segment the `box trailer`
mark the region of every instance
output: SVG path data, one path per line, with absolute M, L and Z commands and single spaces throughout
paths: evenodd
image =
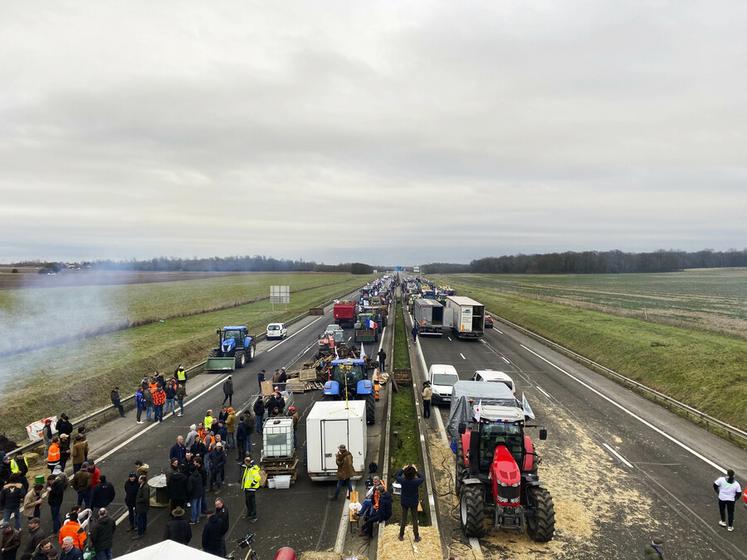
M 482 304 L 468 297 L 460 296 L 448 296 L 445 301 L 446 313 L 450 315 L 452 322 L 452 330 L 458 338 L 481 338 L 484 334 L 485 307 Z
M 366 402 L 362 400 L 351 400 L 347 401 L 320 401 L 315 403 L 306 419 L 307 463 L 307 471 L 312 481 L 323 481 L 336 480 L 337 472 L 336 455 L 340 444 L 344 444 L 353 456 L 354 480 L 359 480 L 366 472 L 366 447 L 367 441 Z
M 339 325 L 345 327 L 352 327 L 355 322 L 356 316 L 356 303 L 351 301 L 339 301 L 334 303 L 333 308 L 333 312 L 334 322 Z
M 440 336 L 446 331 L 451 330 L 452 326 L 451 314 L 447 314 L 443 305 L 436 300 L 420 298 L 413 301 L 413 317 L 419 328 L 419 335 L 433 335 Z

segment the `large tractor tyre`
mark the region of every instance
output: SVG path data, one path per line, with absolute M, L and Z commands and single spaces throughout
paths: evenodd
M 375 400 L 373 394 L 366 395 L 366 420 L 367 424 L 371 425 L 375 423 Z
M 547 489 L 540 487 L 532 487 L 527 490 L 527 497 L 532 514 L 527 516 L 527 532 L 530 538 L 536 542 L 548 542 L 553 538 L 555 525 L 555 516 L 553 499 Z
M 246 356 L 244 352 L 237 352 L 235 356 L 235 360 L 236 368 L 239 369 L 243 368 L 246 364 Z
M 481 484 L 470 484 L 462 486 L 460 496 L 460 521 L 463 533 L 468 537 L 473 537 L 478 538 L 484 536 L 485 532 L 486 514 L 483 493 L 483 488 Z
M 250 344 L 249 352 L 248 361 L 253 361 L 255 357 L 256 352 L 256 348 L 254 344 L 252 344 L 251 346 Z

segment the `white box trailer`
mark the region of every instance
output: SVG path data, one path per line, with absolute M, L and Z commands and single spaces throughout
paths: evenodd
M 422 298 L 414 300 L 413 307 L 413 317 L 419 327 L 419 335 L 435 335 L 440 336 L 446 331 L 450 331 L 452 327 L 451 313 L 445 313 L 445 309 L 441 303 L 436 300 Z
M 353 465 L 355 472 L 354 480 L 360 479 L 366 471 L 366 447 L 367 443 L 366 402 L 362 400 L 352 400 L 347 402 L 343 401 L 320 401 L 315 403 L 306 419 L 307 461 L 307 471 L 312 481 L 323 481 L 336 480 L 337 467 L 336 454 L 340 444 L 344 444 L 353 456 Z
M 453 331 L 458 338 L 478 338 L 484 335 L 485 308 L 482 304 L 468 297 L 462 296 L 448 296 L 446 299 L 446 313 L 451 315 Z

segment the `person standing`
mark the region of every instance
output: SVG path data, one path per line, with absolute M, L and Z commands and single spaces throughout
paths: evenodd
M 135 512 L 137 495 L 139 487 L 138 479 L 135 472 L 130 472 L 127 479 L 124 484 L 125 500 L 125 504 L 128 510 L 128 517 L 129 525 L 128 532 L 134 531 L 136 527 L 136 514 Z
M 143 423 L 142 419 L 142 413 L 147 407 L 146 398 L 145 400 L 144 390 L 142 386 L 138 386 L 138 387 L 135 393 L 136 415 L 136 421 L 139 425 Z
M 41 529 L 41 523 L 39 517 L 33 517 L 28 520 L 27 530 L 28 540 L 21 558 L 31 558 L 34 552 L 37 548 L 46 538 L 45 532 Z
M 154 408 L 153 401 L 153 390 L 155 389 L 155 385 L 152 390 L 150 386 L 144 387 L 143 392 L 145 403 L 146 416 L 146 420 L 149 421 L 153 418 L 153 412 Z
M 219 442 L 215 446 L 212 451 L 209 452 L 210 468 L 210 478 L 209 489 L 212 493 L 217 486 L 218 490 L 222 487 L 225 477 L 225 465 L 227 460 L 226 455 L 223 449 L 223 445 Z
M 206 552 L 217 556 L 221 556 L 222 531 L 223 527 L 220 517 L 215 514 L 210 515 L 204 528 L 203 527 L 202 540 L 202 549 Z
M 186 390 L 185 385 L 181 384 L 177 384 L 176 391 L 176 401 L 179 406 L 180 411 L 176 416 L 182 417 L 184 413 L 184 400 L 186 396 Z
M 379 369 L 381 372 L 385 372 L 385 368 L 386 358 L 387 356 L 382 346 L 378 353 Z
M 419 487 L 424 482 L 424 478 L 419 474 L 415 465 L 411 464 L 399 469 L 395 475 L 395 479 L 401 486 L 401 495 L 400 499 L 402 511 L 402 515 L 400 523 L 399 540 L 404 540 L 404 534 L 407 521 L 408 510 L 412 515 L 413 525 L 414 542 L 420 542 L 417 512 L 419 501 Z
M 411 331 L 413 339 L 413 342 L 417 343 L 417 339 L 419 332 L 419 328 L 417 323 L 414 323 Z
M 183 366 L 179 364 L 175 371 L 175 377 L 178 385 L 183 386 L 186 390 L 187 376 L 186 372 Z
M 43 484 L 35 484 L 33 488 L 26 494 L 23 500 L 23 513 L 29 522 L 31 519 L 40 517 L 40 507 L 46 496 L 43 492 L 44 488 Z
M 244 416 L 240 416 L 238 425 L 236 431 L 237 461 L 241 464 L 243 464 L 243 459 L 247 451 L 247 441 L 250 449 L 251 443 Z
M 116 493 L 114 486 L 106 480 L 106 476 L 101 475 L 100 479 L 100 483 L 93 488 L 91 500 L 91 508 L 94 510 L 107 508 L 114 500 Z
M 55 470 L 59 468 L 61 455 L 58 436 L 53 436 L 49 447 L 47 453 L 47 466 L 52 474 L 54 474 Z
M 135 507 L 137 535 L 132 538 L 134 540 L 143 538 L 147 525 L 147 517 L 150 505 L 150 490 L 147 484 L 147 476 L 141 475 L 138 480 L 139 485 L 136 496 Z
M 84 463 L 89 451 L 88 446 L 88 442 L 82 434 L 77 434 L 75 437 L 75 441 L 72 448 L 72 452 L 73 472 L 76 473 L 81 469 L 83 463 Z
M 57 477 L 49 477 L 48 482 L 48 497 L 47 499 L 53 524 L 53 532 L 57 534 L 62 524 L 60 512 L 64 497 L 64 493 L 68 485 L 67 477 L 64 473 L 60 473 Z
M 423 405 L 423 418 L 430 418 L 431 414 L 431 410 L 432 390 L 430 385 L 427 381 L 423 385 L 422 395 Z
M 261 398 L 262 390 L 262 384 L 265 380 L 266 371 L 267 370 L 263 369 L 257 373 L 258 387 L 260 396 Z
M 258 434 L 262 434 L 262 430 L 265 412 L 265 408 L 264 401 L 260 395 L 255 402 L 253 406 L 253 410 L 255 417 L 255 432 Z
M 75 541 L 73 536 L 67 536 L 62 540 L 60 553 L 59 560 L 82 560 L 82 550 L 75 546 Z
M 253 523 L 257 521 L 256 498 L 256 493 L 260 483 L 260 467 L 254 462 L 250 456 L 246 456 L 244 459 L 243 471 L 241 481 L 241 487 L 244 494 L 248 520 Z
M 20 530 L 10 526 L 7 522 L 3 521 L 2 524 L 2 532 L 0 535 L 2 547 L 2 554 L 1 556 L 2 560 L 16 560 L 16 555 L 21 543 Z
M 644 550 L 644 560 L 664 560 L 663 549 L 663 540 L 657 537 L 653 537 L 650 544 L 647 545 Z
M 121 403 L 121 399 L 119 389 L 119 387 L 116 387 L 111 391 L 110 398 L 113 406 L 118 410 L 120 417 L 125 417 L 124 409 Z
M 194 468 L 189 476 L 187 485 L 188 491 L 188 498 L 190 501 L 190 506 L 191 518 L 190 525 L 194 525 L 198 523 L 202 508 L 203 484 L 203 479 L 199 468 Z
M 73 431 L 73 425 L 70 421 L 66 413 L 61 413 L 60 417 L 55 426 L 55 429 L 58 434 L 66 433 L 69 437 Z
M 739 483 L 735 478 L 735 474 L 732 469 L 728 469 L 725 477 L 720 477 L 714 481 L 713 487 L 718 496 L 718 504 L 720 516 L 719 526 L 727 527 L 727 531 L 734 531 L 733 525 L 735 502 L 741 494 L 742 490 Z
M 116 528 L 116 523 L 108 514 L 107 508 L 98 508 L 98 520 L 94 526 L 90 534 L 91 538 L 91 542 L 96 553 L 95 560 L 112 560 L 112 553 L 113 539 Z
M 166 393 L 160 385 L 157 385 L 152 395 L 154 411 L 155 411 L 154 417 L 154 421 L 161 423 L 163 422 L 164 410 L 164 406 L 166 402 Z
M 215 505 L 214 515 L 218 517 L 222 525 L 221 536 L 221 548 L 219 556 L 225 558 L 227 554 L 226 548 L 225 535 L 227 534 L 230 527 L 229 514 L 223 499 L 219 497 L 215 499 L 214 505 Z
M 60 437 L 59 447 L 60 449 L 60 471 L 64 472 L 67 464 L 71 457 L 71 445 L 72 443 L 69 435 L 65 434 L 61 434 Z
M 337 483 L 335 492 L 331 500 L 337 500 L 340 490 L 344 485 L 347 489 L 348 495 L 353 489 L 351 479 L 355 473 L 353 465 L 353 458 L 351 453 L 346 449 L 346 445 L 340 444 L 336 455 L 337 473 Z
M 90 507 L 91 499 L 91 489 L 92 491 L 91 480 L 92 476 L 88 469 L 88 463 L 83 463 L 82 467 L 74 474 L 71 484 L 77 495 L 77 506 L 85 505 L 86 509 Z
M 190 524 L 184 519 L 185 513 L 184 509 L 181 507 L 177 507 L 171 512 L 172 518 L 167 523 L 164 534 L 164 540 L 171 540 L 186 545 L 191 541 L 192 535 Z
M 20 511 L 24 498 L 24 494 L 22 485 L 19 481 L 19 475 L 15 473 L 10 476 L 7 484 L 5 484 L 0 492 L 0 508 L 3 512 L 3 522 L 8 524 L 13 516 L 16 530 L 21 530 L 21 515 Z
M 208 409 L 205 416 L 203 420 L 203 425 L 206 431 L 209 432 L 211 431 L 214 420 L 214 418 L 212 415 L 212 409 Z
M 233 407 L 228 407 L 228 414 L 225 423 L 226 430 L 227 436 L 227 444 L 226 448 L 231 449 L 236 447 L 235 430 L 236 432 L 236 414 Z
M 174 380 L 169 380 L 166 384 L 164 390 L 166 398 L 166 403 L 164 413 L 167 417 L 170 412 L 176 415 L 175 409 L 176 391 L 177 385 Z
M 230 407 L 232 405 L 232 398 L 234 390 L 233 385 L 232 377 L 228 376 L 222 386 L 224 395 L 224 399 L 222 403 L 224 407 L 227 401 Z

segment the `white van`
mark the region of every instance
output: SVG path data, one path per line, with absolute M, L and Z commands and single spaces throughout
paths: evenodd
M 287 335 L 287 328 L 285 323 L 271 323 L 267 325 L 266 332 L 266 337 L 268 340 L 273 339 L 284 339 Z
M 515 395 L 516 388 L 514 382 L 510 376 L 504 372 L 493 370 L 486 369 L 488 370 L 479 370 L 475 372 L 472 378 L 472 381 L 480 381 L 494 383 L 504 383 Z
M 453 385 L 459 381 L 459 376 L 454 366 L 445 364 L 432 364 L 429 369 L 428 374 L 428 381 L 430 382 L 432 391 L 432 402 L 436 404 L 450 403 L 451 399 Z

